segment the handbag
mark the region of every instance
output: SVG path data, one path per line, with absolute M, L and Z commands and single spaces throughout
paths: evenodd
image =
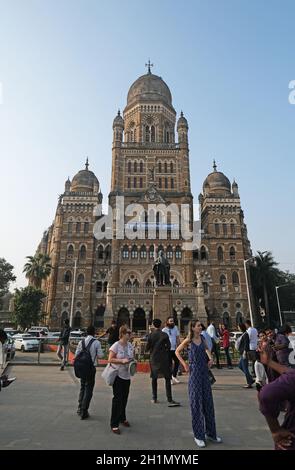
M 128 367 L 130 376 L 134 376 L 137 371 L 137 362 L 133 360 L 130 362 Z
M 101 375 L 102 377 L 105 381 L 107 385 L 112 386 L 118 374 L 118 368 L 112 364 L 110 362 L 104 369 Z
M 216 380 L 211 370 L 209 368 L 208 370 L 208 375 L 210 384 L 213 385 L 216 381 Z

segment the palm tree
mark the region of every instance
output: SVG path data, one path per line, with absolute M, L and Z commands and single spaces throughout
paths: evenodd
M 24 266 L 23 272 L 25 272 L 27 277 L 32 285 L 33 285 L 37 288 L 41 287 L 42 280 L 45 280 L 50 274 L 52 267 L 50 263 L 50 258 L 47 254 L 37 253 L 36 255 L 32 256 L 25 257 L 29 260 Z
M 270 291 L 274 289 L 278 275 L 279 271 L 276 267 L 278 264 L 274 259 L 272 253 L 268 251 L 262 252 L 258 251 L 255 257 L 256 263 L 251 269 L 253 287 L 257 298 L 263 296 L 265 311 L 269 319 L 270 312 L 269 305 L 269 297 Z

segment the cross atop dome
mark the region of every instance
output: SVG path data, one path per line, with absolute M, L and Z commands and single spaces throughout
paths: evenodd
M 85 169 L 88 170 L 89 164 L 88 157 L 86 158 Z
M 151 67 L 155 66 L 150 62 L 150 58 L 148 62 L 148 63 L 145 64 L 146 67 L 148 67 L 148 74 L 151 74 Z

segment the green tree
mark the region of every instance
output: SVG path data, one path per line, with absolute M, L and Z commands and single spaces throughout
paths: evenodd
M 29 260 L 24 266 L 23 272 L 25 272 L 27 277 L 32 285 L 39 289 L 40 289 L 42 281 L 46 279 L 50 274 L 52 267 L 50 263 L 50 258 L 47 254 L 38 253 L 34 256 L 27 256 L 26 258 Z
M 21 289 L 15 289 L 14 304 L 14 314 L 16 323 L 24 329 L 33 325 L 38 324 L 41 319 L 42 315 L 42 300 L 46 295 L 39 289 L 32 286 L 28 286 Z
M 16 281 L 16 277 L 13 273 L 13 266 L 7 262 L 4 258 L 0 258 L 0 310 L 1 308 L 1 303 L 2 305 L 1 299 L 8 291 L 10 282 Z

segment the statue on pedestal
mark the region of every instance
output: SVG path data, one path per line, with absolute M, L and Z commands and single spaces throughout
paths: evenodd
M 171 285 L 170 280 L 170 265 L 167 259 L 165 258 L 164 253 L 161 249 L 158 256 L 155 261 L 153 268 L 157 286 L 160 286 Z

